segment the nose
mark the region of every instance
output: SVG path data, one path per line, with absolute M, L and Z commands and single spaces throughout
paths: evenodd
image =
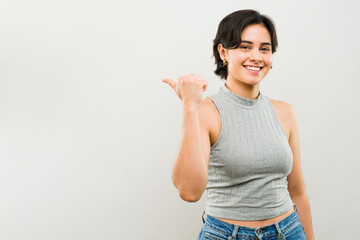
M 254 52 L 249 56 L 249 60 L 253 62 L 262 62 L 263 60 L 261 56 L 258 52 Z

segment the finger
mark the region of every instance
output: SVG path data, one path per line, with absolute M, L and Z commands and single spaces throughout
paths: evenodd
M 166 78 L 162 80 L 164 82 L 168 84 L 175 90 L 176 90 L 176 82 L 171 79 L 168 79 Z

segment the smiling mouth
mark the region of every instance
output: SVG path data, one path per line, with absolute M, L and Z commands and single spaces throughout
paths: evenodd
M 259 71 L 264 67 L 258 66 L 252 66 L 244 65 L 245 68 L 252 71 Z

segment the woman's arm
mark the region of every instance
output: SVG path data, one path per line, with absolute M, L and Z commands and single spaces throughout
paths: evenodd
M 210 150 L 210 143 L 208 129 L 206 125 L 206 101 L 202 99 L 202 92 L 206 90 L 207 82 L 200 77 L 193 74 L 189 74 L 179 78 L 177 83 L 170 79 L 165 79 L 164 82 L 168 83 L 176 92 L 183 103 L 183 112 L 181 138 L 178 150 L 172 172 L 172 179 L 175 186 L 178 189 L 180 197 L 184 200 L 190 202 L 195 202 L 199 200 L 207 185 L 207 169 Z
M 307 240 L 311 240 L 315 239 L 313 231 L 311 215 L 309 200 L 307 195 L 303 176 L 302 172 L 300 156 L 300 146 L 298 125 L 296 117 L 296 113 L 293 107 L 288 103 L 288 118 L 291 123 L 289 142 L 293 155 L 293 166 L 291 172 L 287 178 L 288 184 L 288 188 L 292 201 L 296 204 L 300 220 L 304 228 Z
M 184 104 L 183 109 L 183 116 L 182 131 L 179 149 L 178 150 L 173 168 L 172 175 L 173 183 L 179 191 L 179 194 L 182 199 L 189 202 L 195 202 L 200 199 L 207 185 L 207 169 L 210 150 L 210 141 L 208 132 L 204 124 L 201 124 L 201 120 L 204 110 L 199 109 L 203 107 L 195 108 Z

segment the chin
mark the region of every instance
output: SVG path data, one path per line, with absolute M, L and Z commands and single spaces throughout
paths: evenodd
M 259 84 L 262 80 L 263 79 L 252 79 L 254 80 L 249 80 L 245 82 L 246 84 L 251 85 L 255 85 Z

